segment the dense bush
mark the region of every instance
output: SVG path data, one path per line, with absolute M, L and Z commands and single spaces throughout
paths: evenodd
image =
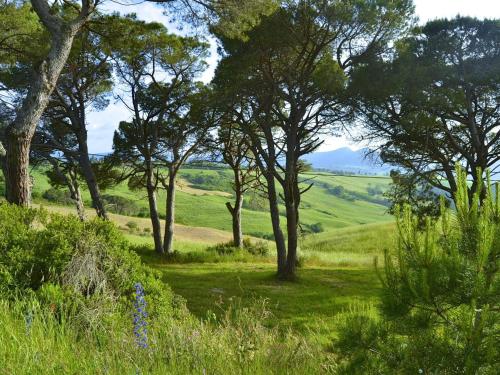
M 154 311 L 169 309 L 172 301 L 172 293 L 158 278 L 156 273 L 149 268 L 142 265 L 139 257 L 128 249 L 128 245 L 119 231 L 112 223 L 96 219 L 83 223 L 75 216 L 66 216 L 50 214 L 43 210 L 28 209 L 6 204 L 0 204 L 0 290 L 0 298 L 12 299 L 35 293 L 48 302 L 47 296 L 55 297 L 51 303 L 79 307 L 92 303 L 101 304 L 109 300 L 119 308 L 130 308 L 134 293 L 134 283 L 141 282 L 154 302 Z
M 195 319 L 187 310 L 182 299 L 173 295 L 170 290 L 150 268 L 143 265 L 135 252 L 130 251 L 119 230 L 111 223 L 97 219 L 84 223 L 75 217 L 50 214 L 43 210 L 27 209 L 0 203 L 0 338 L 0 360 L 2 373 L 28 374 L 51 373 L 108 374 L 138 373 L 143 374 L 185 374 L 189 373 L 226 374 L 316 374 L 329 372 L 331 361 L 321 348 L 290 332 L 268 327 L 266 321 L 270 315 L 264 302 L 255 301 L 250 309 L 232 303 L 220 317 L 210 312 L 204 320 Z
M 102 197 L 104 203 L 109 212 L 110 212 L 122 215 L 131 216 L 141 216 L 143 210 L 139 207 L 135 201 L 121 196 L 105 194 Z
M 71 195 L 69 191 L 62 189 L 53 188 L 49 188 L 49 189 L 43 192 L 41 197 L 50 202 L 63 205 L 73 205 L 74 201 L 71 197 Z
M 244 238 L 243 243 L 243 248 L 236 247 L 232 241 L 230 242 L 218 244 L 207 248 L 206 251 L 209 252 L 214 252 L 221 256 L 226 255 L 230 255 L 235 254 L 242 251 L 247 252 L 252 255 L 259 256 L 268 256 L 269 252 L 268 244 L 263 241 L 252 242 L 249 238 Z
M 322 223 L 320 222 L 316 223 L 310 224 L 304 224 L 306 223 L 301 224 L 301 230 L 302 234 L 307 235 L 307 234 L 320 233 L 324 231 L 324 228 Z
M 217 191 L 232 192 L 232 188 L 230 182 L 227 175 L 222 171 L 210 171 L 206 173 L 201 172 L 196 174 L 188 173 L 183 173 L 182 176 L 185 179 L 190 183 L 192 187 L 203 190 L 212 191 Z
M 398 243 L 395 253 L 385 253 L 385 271 L 381 278 L 383 284 L 382 317 L 378 318 L 363 311 L 347 314 L 336 345 L 344 357 L 343 370 L 346 374 L 358 373 L 371 374 L 389 373 L 400 374 L 500 374 L 500 354 L 498 340 L 500 321 L 498 298 L 500 294 L 499 265 L 500 233 L 500 195 L 492 196 L 491 186 L 487 187 L 486 197 L 482 201 L 478 193 L 469 203 L 466 175 L 461 169 L 457 169 L 458 189 L 456 196 L 456 213 L 451 213 L 443 202 L 439 219 L 427 218 L 425 228 L 421 226 L 419 218 L 408 205 L 398 214 Z

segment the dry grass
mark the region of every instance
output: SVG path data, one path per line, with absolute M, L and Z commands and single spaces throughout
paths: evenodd
M 187 242 L 201 243 L 210 245 L 227 242 L 232 239 L 232 233 L 216 229 L 204 227 L 194 227 L 177 224 L 175 226 L 175 232 L 176 240 Z M 120 215 L 110 213 L 109 216 L 112 221 L 123 230 L 128 230 L 126 224 L 130 222 L 135 222 L 139 231 L 143 232 L 145 228 L 151 228 L 151 222 L 149 218 L 143 218 Z M 48 211 L 67 215 L 70 214 L 75 214 L 75 209 L 71 207 L 46 205 L 48 206 L 42 206 L 48 210 Z M 96 213 L 93 209 L 86 209 L 86 214 L 88 218 L 95 217 Z M 36 204 L 32 205 L 38 208 L 42 205 Z M 163 231 L 164 221 L 162 221 L 162 229 Z
M 227 197 L 232 197 L 232 194 L 224 191 L 208 190 L 200 189 L 192 187 L 189 182 L 183 179 L 178 179 L 177 184 L 177 188 L 178 186 L 179 190 L 188 194 L 199 196 L 208 195 L 213 195 Z

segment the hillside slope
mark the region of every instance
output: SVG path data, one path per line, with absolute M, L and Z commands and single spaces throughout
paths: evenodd
M 334 229 L 358 225 L 391 221 L 393 219 L 386 212 L 386 206 L 382 195 L 390 180 L 375 177 L 361 176 L 362 177 L 337 176 L 327 173 L 311 173 L 302 176 L 304 180 L 314 183 L 313 188 L 303 195 L 301 206 L 301 221 L 304 231 L 329 231 Z M 231 200 L 231 171 L 227 169 L 215 169 L 185 168 L 181 173 L 176 204 L 176 222 L 181 225 L 193 227 L 206 227 L 228 232 L 231 231 L 231 218 L 225 206 L 226 202 Z M 243 229 L 245 234 L 257 237 L 269 238 L 273 235 L 265 199 L 255 192 L 246 195 L 243 212 Z M 147 217 L 148 207 L 145 191 L 131 191 L 124 183 L 104 192 L 107 197 L 122 197 L 137 209 L 136 216 Z M 38 202 L 47 203 L 42 197 L 50 187 L 42 169 L 36 169 L 31 171 L 34 178 L 34 196 Z M 160 215 L 165 215 L 165 193 L 161 190 L 158 198 Z M 88 192 L 83 191 L 86 205 L 90 208 L 90 198 Z

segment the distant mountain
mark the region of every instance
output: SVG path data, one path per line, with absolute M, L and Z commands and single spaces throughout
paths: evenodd
M 322 169 L 332 171 L 339 171 L 356 174 L 388 174 L 394 167 L 390 165 L 384 165 L 379 158 L 377 153 L 373 153 L 367 156 L 369 149 L 352 150 L 348 146 L 331 151 L 323 152 L 316 152 L 305 156 L 303 159 L 311 163 L 314 169 Z

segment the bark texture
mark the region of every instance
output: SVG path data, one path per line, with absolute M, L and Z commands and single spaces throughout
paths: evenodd
M 170 167 L 169 176 L 169 180 L 167 188 L 166 207 L 166 222 L 165 226 L 164 249 L 165 254 L 172 254 L 174 249 L 173 248 L 174 233 L 175 217 L 175 198 L 176 188 L 175 184 L 177 171 Z
M 159 255 L 164 253 L 161 235 L 161 225 L 157 207 L 156 190 L 153 173 L 151 166 L 147 169 L 147 177 L 146 186 L 148 197 L 149 208 L 153 234 L 155 250 Z
M 31 0 L 34 11 L 36 12 L 45 28 L 49 31 L 51 39 L 51 47 L 47 56 L 34 70 L 31 86 L 17 113 L 14 121 L 6 130 L 6 147 L 7 155 L 5 171 L 6 175 L 6 197 L 9 202 L 24 206 L 30 205 L 31 199 L 31 184 L 29 176 L 29 156 L 30 144 L 37 126 L 43 113 L 70 52 L 75 35 L 88 19 L 94 7 L 94 3 L 87 0 L 82 0 L 82 7 L 79 14 L 75 19 L 68 22 L 57 16 L 53 15 L 46 0 Z

